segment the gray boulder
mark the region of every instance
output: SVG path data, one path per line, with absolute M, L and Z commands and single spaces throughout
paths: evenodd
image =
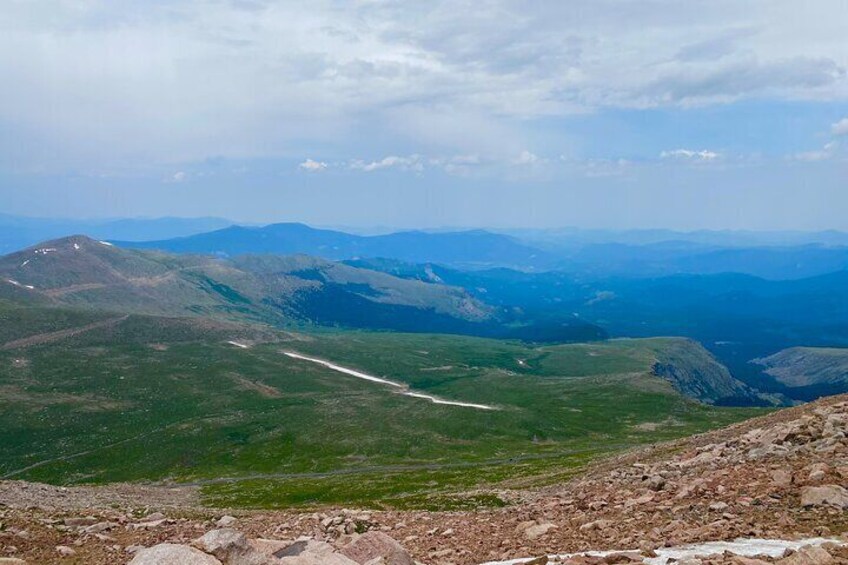
M 361 565 L 377 559 L 382 558 L 385 565 L 414 565 L 414 560 L 398 542 L 384 533 L 377 531 L 370 531 L 359 536 L 343 548 L 340 553 Z
M 129 565 L 222 565 L 218 559 L 189 546 L 164 543 L 139 551 L 130 562 Z
M 848 490 L 838 485 L 832 485 L 814 486 L 810 486 L 802 488 L 801 493 L 801 503 L 803 507 L 818 506 L 830 506 L 844 509 L 848 508 Z
M 277 562 L 281 565 L 357 565 L 356 562 L 339 553 L 328 543 L 311 539 L 300 539 L 286 547 L 273 553 L 275 557 L 279 558 Z
M 242 533 L 232 529 L 216 529 L 208 532 L 193 542 L 195 546 L 207 553 L 213 555 L 228 565 L 265 565 L 276 563 L 276 559 L 264 554 L 256 549 Z

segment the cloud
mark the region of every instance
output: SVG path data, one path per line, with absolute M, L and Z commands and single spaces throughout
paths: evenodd
M 298 168 L 305 171 L 313 173 L 324 171 L 328 168 L 328 164 L 325 162 L 316 161 L 310 158 L 308 158 L 297 166 Z
M 359 170 L 365 172 L 372 172 L 385 169 L 397 169 L 407 171 L 422 172 L 424 169 L 424 161 L 420 155 L 413 155 L 405 157 L 392 155 L 383 158 L 377 161 L 367 162 L 360 160 L 351 161 L 350 168 L 354 170 Z
M 180 183 L 184 181 L 188 178 L 188 174 L 183 171 L 178 171 L 171 176 L 169 180 L 174 183 Z
M 843 0 L 822 0 L 799 11 L 787 0 L 765 10 L 758 2 L 576 0 L 572 2 L 538 1 L 531 10 L 521 0 L 487 0 L 483 10 L 476 3 L 447 1 L 319 2 L 304 10 L 295 2 L 172 0 L 165 2 L 44 2 L 7 2 L 0 17 L 0 83 L 11 86 L 0 91 L 0 125 L 16 132 L 0 142 L 0 155 L 26 140 L 29 166 L 101 166 L 198 161 L 214 155 L 236 158 L 288 156 L 306 146 L 388 154 L 394 146 L 431 154 L 480 153 L 505 159 L 535 142 L 536 124 L 548 119 L 616 108 L 646 108 L 725 103 L 742 99 L 845 101 L 848 97 L 848 57 L 844 45 Z M 373 169 L 400 167 L 377 161 Z
M 848 135 L 848 118 L 844 118 L 831 125 L 831 133 L 835 136 L 839 136 Z
M 693 65 L 689 63 L 675 63 L 659 66 L 663 70 L 640 89 L 635 95 L 645 106 L 661 106 L 679 104 L 683 106 L 722 103 L 760 95 L 782 98 L 804 97 L 803 92 L 812 93 L 845 82 L 846 68 L 829 57 L 795 57 L 771 61 L 764 61 L 746 56 Z
M 809 151 L 797 153 L 793 156 L 795 160 L 809 162 L 816 162 L 829 160 L 834 157 L 839 147 L 839 143 L 836 141 L 831 141 L 818 150 Z
M 675 150 L 662 151 L 660 154 L 660 158 L 665 159 L 679 159 L 705 162 L 714 161 L 720 157 L 719 153 L 709 150 L 673 149 Z
M 540 164 L 546 161 L 542 158 L 527 150 L 523 150 L 512 162 L 516 165 L 533 165 Z

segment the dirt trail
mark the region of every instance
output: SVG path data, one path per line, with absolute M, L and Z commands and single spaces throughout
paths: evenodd
M 88 290 L 100 289 L 106 287 L 107 285 L 103 283 L 87 283 L 85 284 L 71 285 L 71 286 L 56 288 L 43 291 L 47 296 L 54 297 L 63 296 L 67 294 L 71 294 Z
M 23 348 L 61 340 L 94 330 L 119 324 L 128 318 L 129 314 L 119 317 L 105 320 L 82 326 L 57 331 L 38 334 L 7 342 L 0 347 L 1 351 Z

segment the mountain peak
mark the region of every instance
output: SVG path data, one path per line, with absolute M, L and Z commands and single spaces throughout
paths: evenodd
M 84 245 L 113 246 L 108 242 L 100 241 L 83 234 L 76 234 L 46 241 L 36 244 L 24 250 L 24 252 L 41 248 L 53 247 L 58 249 L 63 247 L 78 250 L 74 245 L 81 247 Z
M 73 254 L 100 252 L 107 250 L 118 251 L 111 242 L 97 240 L 85 235 L 79 234 L 50 240 L 39 243 L 17 252 L 9 254 L 1 259 L 24 260 L 40 257 L 44 258 L 49 256 L 53 258 Z

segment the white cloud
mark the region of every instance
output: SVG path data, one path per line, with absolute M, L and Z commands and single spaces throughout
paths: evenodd
M 328 164 L 326 162 L 316 161 L 310 158 L 308 158 L 297 166 L 300 169 L 309 172 L 320 172 L 325 170 L 328 168 Z
M 523 150 L 518 156 L 518 157 L 513 160 L 513 164 L 518 165 L 534 165 L 539 164 L 544 162 L 545 160 L 537 155 L 527 150 Z
M 371 172 L 386 169 L 397 169 L 407 171 L 422 172 L 424 169 L 424 161 L 420 155 L 413 155 L 405 157 L 392 155 L 385 157 L 377 161 L 367 162 L 359 160 L 352 161 L 350 165 L 350 169 L 366 172 Z
M 660 155 L 661 159 L 682 159 L 687 160 L 707 162 L 715 160 L 719 158 L 720 154 L 714 151 L 709 150 L 673 149 L 675 150 L 662 151 Z
M 184 181 L 188 178 L 188 174 L 186 172 L 182 171 L 178 171 L 171 176 L 170 181 L 175 183 L 179 183 Z
M 839 146 L 838 141 L 831 141 L 823 146 L 822 149 L 798 153 L 794 155 L 794 159 L 807 162 L 815 162 L 828 160 L 834 157 Z
M 839 136 L 848 135 L 848 117 L 843 119 L 831 125 L 831 133 L 835 136 Z
M 513 155 L 529 144 L 518 138 L 534 134 L 527 121 L 615 107 L 636 108 L 723 103 L 744 98 L 843 101 L 848 99 L 848 53 L 845 49 L 845 25 L 844 0 L 820 0 L 800 11 L 792 0 L 752 2 L 654 0 L 642 2 L 611 0 L 538 1 L 531 10 L 521 0 L 488 0 L 482 8 L 475 3 L 450 1 L 316 2 L 306 11 L 296 2 L 211 2 L 204 0 L 153 2 L 5 2 L 0 17 L 0 83 L 11 86 L 0 93 L 0 123 L 16 131 L 0 140 L 0 156 L 27 140 L 32 149 L 26 156 L 37 166 L 50 154 L 51 162 L 112 164 L 199 161 L 213 155 L 240 158 L 286 155 L 305 142 L 359 145 L 363 135 L 392 142 L 427 139 L 426 151 Z

